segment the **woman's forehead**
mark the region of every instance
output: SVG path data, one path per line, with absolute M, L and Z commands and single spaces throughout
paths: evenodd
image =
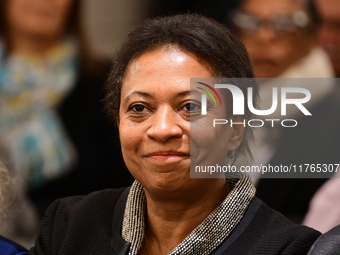
M 285 14 L 289 13 L 289 12 L 298 10 L 305 9 L 305 5 L 299 0 L 286 0 L 282 1 L 262 0 L 245 0 L 241 5 L 242 9 L 255 15 L 260 15 L 265 17 L 269 17 L 284 13 Z
M 190 86 L 190 78 L 195 78 L 199 77 L 206 78 L 212 77 L 212 74 L 208 68 L 199 61 L 193 54 L 187 53 L 177 48 L 167 48 L 163 47 L 158 49 L 147 52 L 143 54 L 130 63 L 127 69 L 125 77 L 122 84 L 122 94 L 126 90 L 138 88 L 151 88 L 167 86 L 171 86 L 171 84 L 177 84 L 181 83 L 184 85 Z

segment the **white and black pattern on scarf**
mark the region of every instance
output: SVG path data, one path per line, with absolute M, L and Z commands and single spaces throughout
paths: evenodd
M 239 174 L 237 179 L 227 179 L 228 183 L 233 189 L 219 206 L 200 224 L 176 247 L 167 255 L 181 255 L 198 254 L 202 255 L 211 254 L 230 234 L 236 227 L 243 217 L 248 207 L 255 195 L 255 188 L 247 175 Z M 145 219 L 146 201 L 144 191 L 142 185 L 136 180 L 131 188 L 127 201 L 124 217 L 122 231 L 122 235 L 123 239 L 131 244 L 129 255 L 136 255 L 142 244 L 144 239 Z
M 144 191 L 142 185 L 137 181 L 135 181 L 132 186 L 129 193 L 126 205 L 123 222 L 122 233 L 122 238 L 127 242 L 131 243 L 131 246 L 129 254 L 136 254 L 141 246 L 144 238 L 145 220 L 144 221 L 145 216 L 146 202 Z

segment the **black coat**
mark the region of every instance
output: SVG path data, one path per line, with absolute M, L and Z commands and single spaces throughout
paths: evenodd
M 109 190 L 111 189 L 93 193 L 84 197 L 72 197 L 55 201 L 49 208 L 41 224 L 39 236 L 36 241 L 35 247 L 30 250 L 31 255 L 53 254 L 66 255 L 90 254 L 99 255 L 128 254 L 129 246 L 121 237 L 121 229 L 125 206 L 129 189 Z M 277 212 L 270 209 L 256 197 L 250 205 L 246 213 L 241 221 L 231 234 L 213 254 L 243 255 L 254 254 L 263 255 L 268 254 L 305 255 L 321 233 L 307 227 L 293 224 Z

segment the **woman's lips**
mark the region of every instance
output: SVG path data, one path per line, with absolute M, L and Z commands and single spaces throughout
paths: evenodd
M 190 154 L 181 152 L 171 151 L 159 151 L 157 152 L 147 153 L 144 157 L 154 160 L 165 161 L 175 161 L 184 159 L 190 157 Z

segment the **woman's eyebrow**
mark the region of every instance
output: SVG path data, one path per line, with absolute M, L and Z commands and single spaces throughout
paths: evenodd
M 127 97 L 123 100 L 126 101 L 131 97 L 136 94 L 140 96 L 149 98 L 153 98 L 155 97 L 151 94 L 146 92 L 140 91 L 135 91 L 133 92 L 126 96 Z M 177 93 L 178 96 L 186 96 L 192 94 L 190 93 L 195 93 L 202 94 L 194 90 L 188 90 L 190 91 L 185 91 Z
M 125 97 L 124 102 L 128 102 L 131 97 L 135 95 L 146 98 L 152 99 L 156 98 L 151 94 L 146 92 L 140 91 L 134 91 Z M 177 96 L 182 97 L 188 96 L 188 95 L 192 96 L 196 96 L 203 94 L 195 90 L 188 90 L 190 91 L 185 91 L 177 93 Z
M 200 95 L 203 93 L 201 91 L 193 90 L 189 90 L 191 91 L 183 92 L 183 94 L 188 95 L 186 94 L 195 95 Z
M 126 96 L 127 97 L 123 100 L 125 101 L 130 100 L 128 99 L 134 95 L 138 95 L 143 97 L 152 98 L 154 97 L 150 94 L 145 92 L 139 91 L 135 91 L 133 92 Z

